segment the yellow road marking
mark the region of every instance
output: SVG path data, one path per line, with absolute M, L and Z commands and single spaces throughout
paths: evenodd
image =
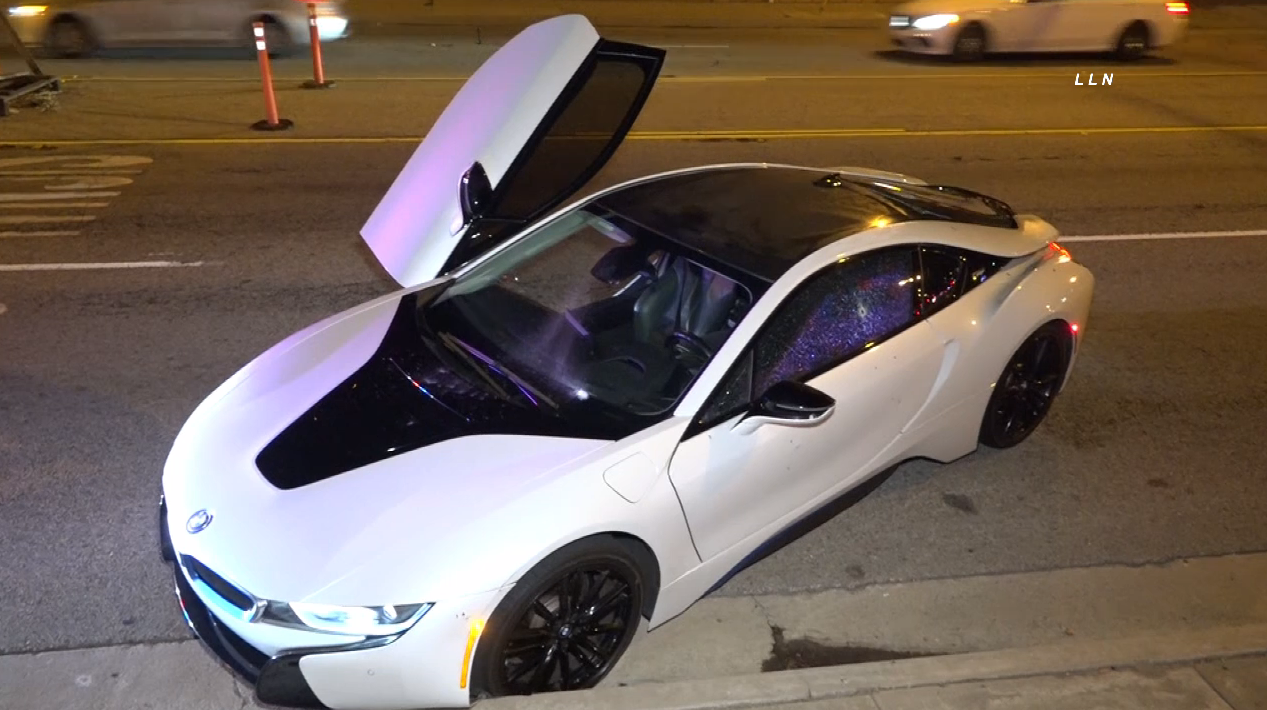
M 630 132 L 627 140 L 672 142 L 699 141 L 751 141 L 896 137 L 904 138 L 925 137 L 937 138 L 1082 135 L 1089 136 L 1140 134 L 1184 134 L 1234 132 L 1267 132 L 1267 125 L 1232 125 L 1226 126 L 1092 127 L 1001 129 L 910 130 L 894 128 L 792 129 L 715 131 L 650 131 Z M 213 145 L 326 145 L 419 143 L 422 136 L 348 137 L 261 137 L 136 139 L 0 140 L 0 147 L 154 146 Z

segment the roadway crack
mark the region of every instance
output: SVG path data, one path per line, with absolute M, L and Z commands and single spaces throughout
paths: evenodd
M 251 702 L 251 698 L 236 678 L 230 678 L 231 687 L 234 694 L 240 702 L 238 710 L 247 710 Z

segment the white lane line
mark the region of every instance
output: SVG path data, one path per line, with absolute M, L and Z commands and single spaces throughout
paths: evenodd
M 133 170 L 111 169 L 100 170 L 88 168 L 73 170 L 60 169 L 46 170 L 0 170 L 0 178 L 7 177 L 52 176 L 80 176 L 90 172 L 95 175 L 132 175 L 141 174 L 142 170 Z
M 67 169 L 73 168 L 79 171 L 87 170 L 92 172 L 152 164 L 154 159 L 143 156 L 86 155 L 54 155 L 50 156 L 31 156 L 0 159 L 0 169 L 19 168 L 30 166 L 53 163 L 63 163 Z
M 103 208 L 109 205 L 105 202 L 50 202 L 46 203 L 0 203 L 0 209 L 34 209 L 57 208 Z
M 77 230 L 60 230 L 58 231 L 0 231 L 0 238 L 45 237 L 77 236 L 81 233 Z
M 41 201 L 103 198 L 120 196 L 121 192 L 115 191 L 71 192 L 65 191 L 58 192 L 20 193 L 0 193 L 0 203 L 32 201 Z
M 1061 243 L 1090 242 L 1136 241 L 1192 239 L 1211 239 L 1241 237 L 1267 237 L 1267 230 L 1241 230 L 1237 231 L 1209 231 L 1162 233 L 1151 233 L 1108 235 L 1097 235 L 1058 237 L 1057 241 Z
M 41 216 L 29 215 L 7 216 L 0 215 L 0 225 L 35 224 L 50 224 L 72 222 L 87 222 L 95 220 L 97 216 L 89 215 L 75 215 Z
M 166 261 L 140 261 L 138 262 L 100 262 L 0 264 L 0 272 L 51 271 L 98 270 L 121 269 L 166 268 L 199 267 L 213 263 L 204 261 L 190 262 Z

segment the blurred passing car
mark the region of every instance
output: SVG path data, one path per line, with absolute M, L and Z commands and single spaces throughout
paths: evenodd
M 285 54 L 295 46 L 309 43 L 307 5 L 292 0 L 82 0 L 58 3 L 16 5 L 7 7 L 8 18 L 24 44 L 42 46 L 54 56 L 71 58 L 87 56 L 99 49 L 129 46 L 242 46 L 254 51 L 253 22 L 264 21 L 268 46 L 272 54 Z M 347 36 L 348 22 L 341 2 L 317 2 L 317 26 L 321 41 L 330 41 Z
M 945 55 L 961 61 L 977 61 L 989 53 L 1028 52 L 1112 52 L 1122 59 L 1137 59 L 1149 50 L 1176 44 L 1188 27 L 1189 5 L 1182 1 L 1146 0 L 914 0 L 896 7 L 889 18 L 889 31 L 894 44 L 906 51 L 931 55 Z

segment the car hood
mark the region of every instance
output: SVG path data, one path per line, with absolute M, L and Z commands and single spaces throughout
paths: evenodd
M 309 601 L 356 570 L 385 556 L 410 554 L 412 563 L 427 569 L 427 554 L 443 555 L 473 522 L 472 507 L 453 503 L 467 501 L 484 513 L 549 480 L 549 473 L 567 471 L 567 463 L 610 443 L 600 439 L 519 433 L 514 427 L 472 429 L 471 436 L 448 425 L 441 440 L 423 444 L 404 454 L 388 456 L 289 490 L 271 484 L 259 467 L 260 453 L 333 393 L 351 382 L 378 358 L 412 295 L 384 297 L 301 331 L 254 360 L 199 405 L 177 437 L 164 468 L 163 484 L 173 545 L 258 597 L 284 601 Z M 394 593 L 393 585 L 384 582 L 365 589 L 343 583 L 338 591 L 356 599 L 319 598 L 324 603 L 397 604 L 411 600 L 372 597 Z M 211 523 L 197 533 L 187 532 L 186 521 L 199 510 L 211 514 Z M 436 593 L 475 593 L 450 585 Z M 322 455 L 338 450 L 332 443 Z
M 1010 0 L 916 0 L 901 4 L 891 10 L 890 15 L 908 15 L 914 17 L 924 16 L 941 13 L 966 13 L 976 11 L 989 11 L 1014 5 Z

